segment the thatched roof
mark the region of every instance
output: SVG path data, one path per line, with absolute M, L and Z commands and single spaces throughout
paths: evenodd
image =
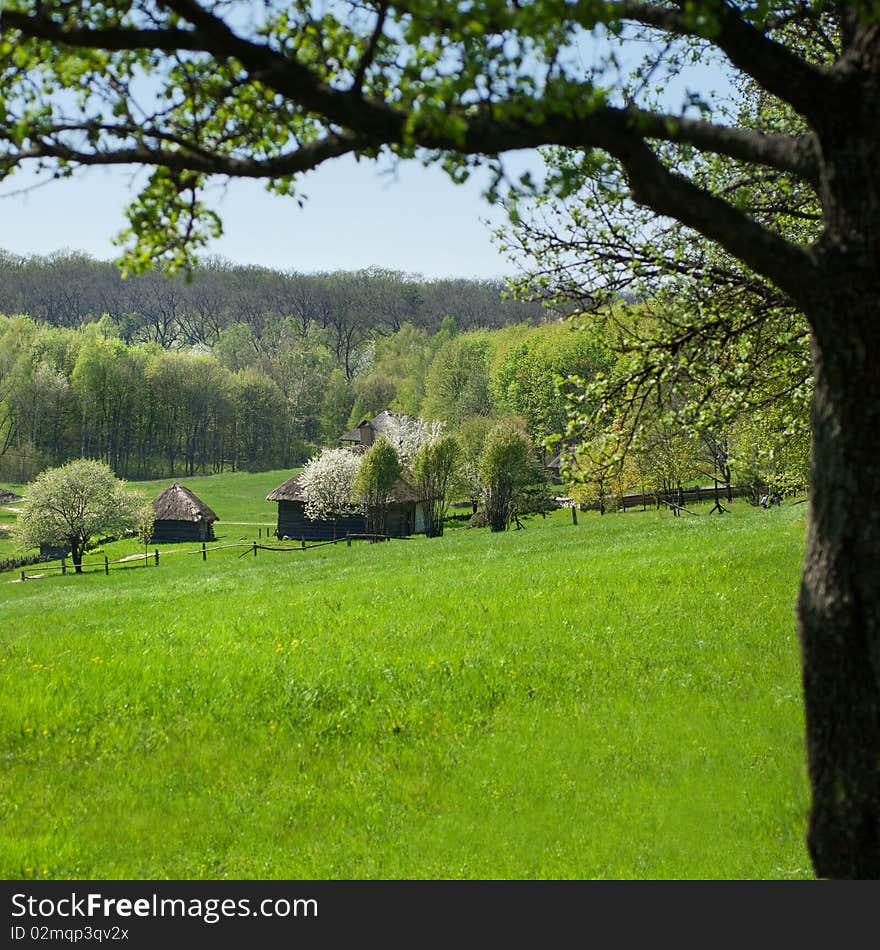
M 277 487 L 265 497 L 267 501 L 294 501 L 303 502 L 305 501 L 299 481 L 299 476 L 294 476 Z
M 178 483 L 174 483 L 152 501 L 156 521 L 180 521 L 213 523 L 220 520 L 215 512 L 186 487 Z
M 275 488 L 275 489 L 266 496 L 266 500 L 278 502 L 284 501 L 305 503 L 305 499 L 301 485 L 299 481 L 299 476 L 294 476 Z M 392 495 L 392 503 L 418 503 L 421 499 L 415 487 L 405 480 L 398 480 Z

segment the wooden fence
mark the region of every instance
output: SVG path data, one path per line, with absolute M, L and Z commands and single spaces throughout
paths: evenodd
M 688 504 L 704 501 L 714 501 L 716 497 L 716 487 L 711 485 L 660 491 L 628 494 L 609 498 L 608 507 L 625 511 L 629 508 L 652 507 L 661 508 L 664 504 L 682 507 Z M 717 497 L 722 503 L 730 498 L 749 497 L 754 493 L 749 488 L 731 487 L 728 494 L 727 486 L 719 485 L 717 489 Z
M 240 558 L 250 554 L 256 557 L 259 551 L 281 552 L 286 553 L 306 551 L 321 547 L 343 543 L 350 547 L 353 541 L 362 540 L 371 542 L 378 542 L 392 540 L 412 540 L 408 538 L 393 538 L 387 535 L 369 534 L 348 534 L 336 539 L 310 543 L 304 541 L 292 546 L 267 545 L 256 541 L 213 545 L 209 547 L 206 542 L 202 542 L 200 548 L 193 550 L 165 550 L 161 556 L 165 557 L 180 554 L 189 556 L 200 555 L 206 562 L 208 554 L 228 549 L 243 548 Z M 156 548 L 151 552 L 130 555 L 116 560 L 109 560 L 107 556 L 100 560 L 87 561 L 84 557 L 81 566 L 81 573 L 102 573 L 109 575 L 111 569 L 129 569 L 154 566 L 158 567 L 160 563 L 160 549 Z M 38 573 L 29 573 L 24 568 L 20 572 L 19 580 L 24 581 L 42 578 L 50 574 L 58 574 L 62 576 L 75 571 L 73 562 L 64 557 L 58 565 L 42 564 Z

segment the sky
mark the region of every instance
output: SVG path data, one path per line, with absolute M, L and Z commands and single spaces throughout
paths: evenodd
M 455 186 L 441 170 L 410 161 L 402 164 L 394 177 L 372 162 L 343 158 L 326 164 L 302 179 L 301 191 L 309 197 L 302 210 L 293 199 L 268 194 L 262 184 L 249 181 L 233 181 L 212 195 L 224 224 L 224 236 L 210 244 L 209 253 L 235 262 L 309 273 L 328 270 L 353 270 L 375 266 L 434 277 L 495 278 L 514 270 L 492 241 L 489 220 L 500 224 L 504 215 L 482 197 L 481 185 L 475 180 Z M 116 169 L 90 169 L 74 178 L 28 189 L 35 179 L 26 173 L 18 174 L 0 189 L 0 248 L 18 255 L 41 255 L 64 249 L 84 252 L 98 259 L 114 259 L 119 253 L 111 239 L 125 227 L 124 209 L 136 190 L 134 174 Z
M 398 164 L 395 176 L 374 162 L 346 157 L 330 161 L 300 179 L 300 192 L 309 197 L 302 209 L 295 200 L 267 193 L 262 182 L 234 181 L 218 187 L 210 203 L 223 219 L 224 234 L 201 253 L 238 263 L 306 273 L 379 267 L 430 277 L 497 278 L 513 274 L 516 266 L 504 257 L 492 233 L 504 220 L 503 212 L 482 198 L 487 176 L 477 175 L 463 185 L 455 185 L 439 168 L 412 161 Z M 37 179 L 24 169 L 0 186 L 0 249 L 23 256 L 43 255 L 62 250 L 83 252 L 102 260 L 115 259 L 120 254 L 112 239 L 126 226 L 124 210 L 139 189 L 135 171 L 95 168 L 77 172 L 73 178 L 30 188 Z M 677 111 L 692 83 L 704 88 L 725 88 L 726 80 L 717 65 L 699 64 L 684 78 L 678 77 L 667 83 L 664 96 L 668 110 Z M 514 175 L 539 166 L 536 153 L 529 151 L 504 157 Z M 649 46 L 634 45 L 631 53 L 634 63 Z

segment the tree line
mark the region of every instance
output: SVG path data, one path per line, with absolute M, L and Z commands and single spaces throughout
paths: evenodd
M 153 271 L 125 277 L 116 263 L 100 261 L 82 253 L 60 252 L 46 256 L 18 256 L 0 250 L 0 313 L 25 314 L 53 326 L 73 328 L 105 318 L 125 344 L 156 343 L 164 348 L 215 347 L 226 335 L 236 340 L 244 336 L 258 352 L 270 352 L 293 324 L 304 334 L 313 328 L 323 332 L 337 361 L 353 376 L 355 353 L 371 335 L 397 332 L 404 322 L 435 333 L 446 316 L 452 316 L 461 329 L 500 327 L 510 323 L 536 323 L 546 319 L 541 303 L 513 299 L 504 293 L 504 281 L 457 278 L 433 279 L 384 268 L 306 274 L 231 263 L 218 258 L 203 261 L 188 276 Z
M 577 488 L 571 489 L 580 502 L 604 506 L 609 497 L 631 491 L 663 491 L 716 478 L 723 484 L 772 485 L 781 491 L 805 486 L 810 449 L 803 412 L 799 428 L 775 426 L 767 413 L 730 413 L 711 427 L 694 430 L 659 408 L 631 419 L 624 399 L 610 399 L 607 380 L 624 379 L 632 369 L 631 356 L 615 342 L 624 323 L 631 328 L 650 326 L 651 306 L 641 303 L 593 317 L 587 328 L 572 320 L 463 331 L 448 317 L 434 333 L 404 321 L 397 331 L 368 338 L 354 353 L 352 376 L 337 359 L 329 332 L 288 322 L 271 353 L 258 350 L 245 326 L 220 337 L 212 348 L 164 349 L 155 342 L 126 343 L 108 318 L 74 328 L 51 326 L 24 316 L 0 316 L 0 478 L 25 483 L 42 470 L 81 457 L 103 460 L 121 477 L 140 478 L 296 467 L 337 441 L 342 432 L 386 409 L 445 426 L 462 444 L 462 495 L 479 503 L 478 460 L 492 426 L 501 419 L 514 419 L 527 434 L 543 465 L 568 444 L 578 446 Z M 555 444 L 553 439 L 573 430 L 571 420 L 595 419 L 600 409 L 606 422 Z M 584 398 L 584 385 L 604 381 L 606 387 L 591 400 Z M 677 399 L 683 406 L 700 388 L 679 386 Z
M 333 445 L 346 428 L 387 408 L 456 425 L 475 417 L 489 419 L 505 413 L 521 415 L 539 440 L 564 423 L 565 406 L 554 385 L 559 372 L 592 373 L 603 357 L 594 343 L 558 324 L 512 325 L 503 329 L 461 331 L 450 317 L 434 333 L 406 322 L 395 332 L 369 338 L 356 349 L 350 376 L 334 352 L 332 335 L 326 330 L 287 323 L 271 352 L 259 351 L 245 327 L 219 338 L 212 348 L 166 350 L 154 342 L 128 343 L 119 336 L 115 324 L 107 318 L 75 328 L 51 326 L 25 316 L 0 316 L 0 474 L 8 480 L 26 481 L 42 469 L 82 456 L 103 460 L 123 478 L 202 473 L 242 468 L 263 469 L 300 465 L 322 445 Z

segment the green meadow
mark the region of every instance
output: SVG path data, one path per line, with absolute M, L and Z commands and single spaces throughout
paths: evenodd
M 759 510 L 740 502 L 727 514 L 672 518 L 667 512 L 582 513 L 576 526 L 567 511 L 527 521 L 523 531 L 449 530 L 443 539 L 344 544 L 290 552 L 212 551 L 204 562 L 193 545 L 163 545 L 159 563 L 17 582 L 18 572 L 0 574 L 0 876 L 43 879 L 796 878 L 812 876 L 804 839 L 809 801 L 794 606 L 803 548 L 805 505 Z M 262 499 L 287 473 L 182 480 L 219 513 L 218 535 L 272 523 L 274 507 Z M 103 550 L 111 559 L 136 547 L 121 541 Z
M 146 481 L 132 481 L 128 483 L 129 487 L 148 498 L 153 498 L 175 481 L 185 485 L 218 514 L 220 520 L 215 526 L 216 535 L 227 540 L 236 540 L 230 536 L 238 533 L 238 528 L 275 527 L 277 505 L 266 501 L 266 496 L 275 488 L 293 475 L 299 469 L 252 473 L 246 472 L 226 473 L 215 476 L 178 476 Z

